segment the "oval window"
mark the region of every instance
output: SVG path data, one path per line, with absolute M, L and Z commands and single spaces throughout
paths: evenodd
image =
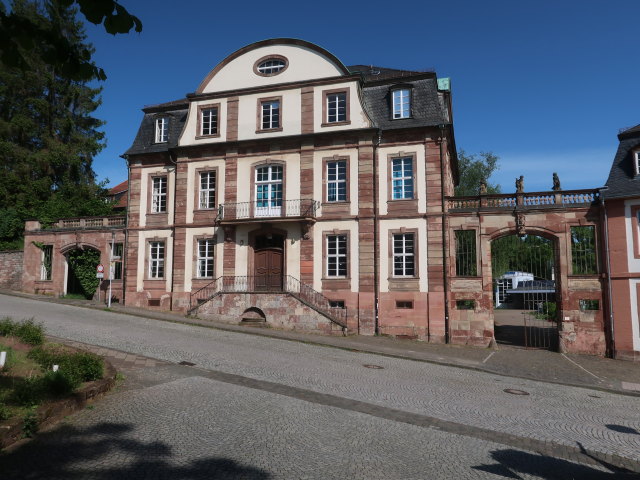
M 254 71 L 258 74 L 264 76 L 270 76 L 275 75 L 280 73 L 286 69 L 288 65 L 287 59 L 283 57 L 277 56 L 269 56 L 271 57 L 264 58 L 257 61 L 254 67 Z

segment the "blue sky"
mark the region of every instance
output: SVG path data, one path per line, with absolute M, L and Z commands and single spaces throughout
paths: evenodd
M 106 121 L 107 147 L 96 158 L 93 165 L 100 179 L 108 178 L 112 186 L 126 179 L 126 164 L 119 156 L 131 145 L 140 123 L 142 106 L 178 99 L 195 90 L 206 74 L 227 55 L 249 43 L 272 37 L 295 37 L 316 43 L 336 55 L 345 65 L 366 64 L 405 69 L 434 69 L 440 77 L 451 77 L 457 146 L 469 153 L 492 151 L 500 157 L 500 169 L 491 180 L 501 184 L 505 193 L 514 191 L 514 177 L 524 174 L 526 191 L 549 190 L 553 171 L 558 172 L 564 189 L 600 187 L 605 183 L 617 144 L 618 129 L 640 124 L 640 40 L 638 36 L 639 1 L 470 1 L 339 2 L 334 0 L 318 2 L 232 2 L 148 0 L 121 0 L 123 4 L 143 21 L 143 33 L 114 36 L 106 34 L 101 27 L 87 25 L 87 33 L 96 50 L 94 59 L 109 75 L 103 86 L 103 104 L 95 115 Z

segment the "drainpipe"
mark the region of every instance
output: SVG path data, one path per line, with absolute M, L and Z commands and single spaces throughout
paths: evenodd
M 376 336 L 380 334 L 379 321 L 379 237 L 379 216 L 378 193 L 378 152 L 381 141 L 382 132 L 379 128 L 376 140 L 373 145 L 373 168 L 374 176 L 373 180 L 374 222 L 374 315 L 375 327 L 374 331 Z
M 122 276 L 122 305 L 124 305 L 126 300 L 127 273 L 128 255 L 129 232 L 128 228 L 129 224 L 129 212 L 131 196 L 130 168 L 129 159 L 129 155 L 124 154 L 120 156 L 127 162 L 127 205 L 125 213 L 125 225 L 124 232 L 125 236 L 123 250 L 123 259 L 122 263 L 123 267 Z
M 174 180 L 173 203 L 173 215 L 171 231 L 172 231 L 172 261 L 170 291 L 170 311 L 173 311 L 173 299 L 175 275 L 176 256 L 175 255 L 176 223 L 177 190 L 177 160 L 173 159 L 174 153 L 169 149 L 168 154 L 170 162 L 174 164 Z
M 607 301 L 608 305 L 609 322 L 610 336 L 609 354 L 611 355 L 611 358 L 615 358 L 615 351 L 614 318 L 613 312 L 612 297 L 611 272 L 611 267 L 609 247 L 608 236 L 608 217 L 604 197 L 602 194 L 602 189 L 600 189 L 600 196 L 604 213 L 604 237 L 605 254 L 607 269 L 607 285 L 608 297 Z
M 445 167 L 443 150 L 444 132 L 446 126 L 445 124 L 441 124 L 438 126 L 440 130 L 439 145 L 441 175 L 441 198 L 442 220 L 442 237 L 443 269 L 443 288 L 444 298 L 445 330 L 445 343 L 449 343 L 450 339 L 449 330 L 449 315 L 448 292 L 448 260 L 447 223 L 445 192 Z

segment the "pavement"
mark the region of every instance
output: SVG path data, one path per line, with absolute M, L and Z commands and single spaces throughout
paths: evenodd
M 174 312 L 162 312 L 124 306 L 113 302 L 110 311 L 161 321 L 202 326 L 220 330 L 273 338 L 361 352 L 463 368 L 507 376 L 570 386 L 577 386 L 623 394 L 640 396 L 640 363 L 587 355 L 565 354 L 542 350 L 499 345 L 491 349 L 467 346 L 431 344 L 415 340 L 403 340 L 382 336 L 326 336 L 230 324 L 188 317 Z M 103 310 L 107 307 L 102 302 L 51 297 L 4 290 L 0 290 L 0 294 L 12 295 L 41 301 L 72 305 L 92 309 Z

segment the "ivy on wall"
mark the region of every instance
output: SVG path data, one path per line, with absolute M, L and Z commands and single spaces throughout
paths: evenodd
M 96 276 L 96 268 L 100 261 L 100 252 L 92 249 L 88 249 L 82 250 L 78 249 L 68 253 L 68 263 L 70 271 L 78 280 L 83 295 L 88 299 L 92 298 L 98 286 L 100 281 Z

